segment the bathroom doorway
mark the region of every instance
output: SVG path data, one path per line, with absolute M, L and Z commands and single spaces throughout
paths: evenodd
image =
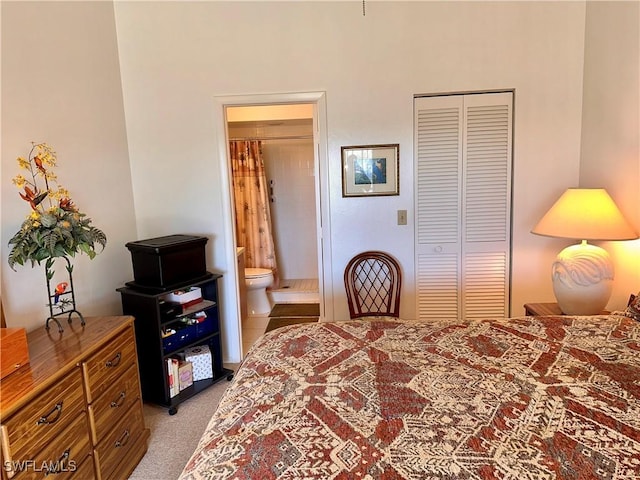
M 233 205 L 232 176 L 228 149 L 229 141 L 242 141 L 259 140 L 261 144 L 269 188 L 271 214 L 280 283 L 269 293 L 272 303 L 319 303 L 320 319 L 329 317 L 326 307 L 328 293 L 324 279 L 331 278 L 330 267 L 322 260 L 330 258 L 327 245 L 321 240 L 328 235 L 327 207 L 321 208 L 323 198 L 328 198 L 328 192 L 324 192 L 327 177 L 326 134 L 324 126 L 324 93 L 264 95 L 220 98 L 224 121 L 226 171 L 228 191 L 224 194 L 229 200 L 230 213 L 228 243 L 233 246 L 229 259 L 238 251 L 235 232 L 235 209 Z M 238 264 L 234 263 L 236 267 L 235 275 L 238 284 L 237 301 L 239 339 L 248 325 L 260 329 L 265 327 L 268 319 L 263 319 L 261 324 L 249 325 L 241 314 L 243 303 L 240 290 L 244 280 Z M 247 342 L 243 341 L 241 347 L 244 352 L 247 348 Z
M 229 141 L 234 145 L 231 158 L 236 157 L 238 148 L 243 152 L 248 148 L 264 161 L 265 200 L 252 205 L 261 195 L 247 194 L 246 190 L 252 188 L 258 179 L 232 170 L 233 186 L 242 183 L 240 200 L 235 200 L 235 216 L 248 217 L 250 211 L 257 214 L 267 208 L 271 235 L 245 233 L 236 239 L 237 247 L 244 250 L 245 267 L 264 269 L 259 257 L 253 259 L 253 252 L 267 252 L 264 244 L 249 246 L 260 237 L 272 238 L 275 260 L 265 260 L 275 266 L 273 282 L 264 291 L 257 282 L 246 276 L 246 296 L 239 300 L 248 304 L 242 320 L 243 347 L 246 351 L 267 328 L 271 306 L 287 303 L 319 303 L 315 195 L 315 167 L 313 133 L 313 104 L 297 104 L 293 105 L 266 105 L 234 107 L 227 107 L 227 132 Z M 269 308 L 265 310 L 263 306 L 265 297 L 269 302 Z M 258 313 L 255 304 L 257 300 L 262 308 Z M 236 217 L 236 232 L 239 225 Z M 244 206 L 244 212 L 238 212 Z

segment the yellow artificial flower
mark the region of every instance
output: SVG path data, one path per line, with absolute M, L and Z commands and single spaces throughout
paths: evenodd
M 25 169 L 30 169 L 31 164 L 30 163 L 28 160 L 23 157 L 18 157 L 17 160 L 18 163 L 20 168 Z
M 38 155 L 42 162 L 46 165 L 50 167 L 56 166 L 56 157 L 55 153 L 51 147 L 45 143 L 37 145 Z
M 23 188 L 24 187 L 26 183 L 26 179 L 25 177 L 21 175 L 16 175 L 18 176 L 14 177 L 12 181 L 14 185 L 15 185 L 19 188 Z
M 70 196 L 68 190 L 60 186 L 56 192 L 51 192 L 53 193 L 53 197 L 58 199 L 61 198 L 67 198 Z
M 8 259 L 9 266 L 13 269 L 15 265 L 24 265 L 27 260 L 38 264 L 43 260 L 59 256 L 71 256 L 79 252 L 87 253 L 91 259 L 96 255 L 95 247 L 99 245 L 104 248 L 106 244 L 106 235 L 102 231 L 91 225 L 91 220 L 80 213 L 72 201 L 67 190 L 58 184 L 57 177 L 50 169 L 56 165 L 57 159 L 56 153 L 47 143 L 33 143 L 28 158 L 16 157 L 20 168 L 27 170 L 30 174 L 18 175 L 13 178 L 13 183 L 20 189 L 19 196 L 29 204 L 31 211 L 23 222 L 20 230 L 8 241 L 12 247 Z

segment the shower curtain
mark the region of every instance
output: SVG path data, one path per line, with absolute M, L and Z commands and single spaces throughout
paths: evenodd
M 230 141 L 230 154 L 232 170 L 232 178 L 236 217 L 236 245 L 245 247 L 245 266 L 251 268 L 267 268 L 272 270 L 274 275 L 274 286 L 277 286 L 279 279 L 276 260 L 275 245 L 272 232 L 271 215 L 269 203 L 269 195 L 262 153 L 262 145 L 260 141 L 253 140 L 249 141 Z

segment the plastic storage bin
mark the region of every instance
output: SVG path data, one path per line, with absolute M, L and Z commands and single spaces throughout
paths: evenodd
M 163 347 L 166 352 L 173 352 L 209 334 L 214 333 L 216 326 L 212 317 L 204 316 L 199 319 L 194 316 L 187 317 L 169 324 L 165 327 L 167 334 L 162 337 Z M 168 332 L 176 332 L 171 334 Z
M 194 280 L 207 275 L 206 267 L 205 248 L 207 237 L 202 237 L 178 234 L 131 242 L 125 244 L 131 253 L 135 284 L 145 287 L 166 288 Z

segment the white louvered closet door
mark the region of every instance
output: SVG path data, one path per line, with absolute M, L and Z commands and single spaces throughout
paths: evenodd
M 474 319 L 490 317 L 505 317 L 509 315 L 509 292 L 511 209 L 512 125 L 512 92 L 502 93 L 457 95 L 415 98 L 415 110 L 416 274 L 417 310 L 419 319 Z

